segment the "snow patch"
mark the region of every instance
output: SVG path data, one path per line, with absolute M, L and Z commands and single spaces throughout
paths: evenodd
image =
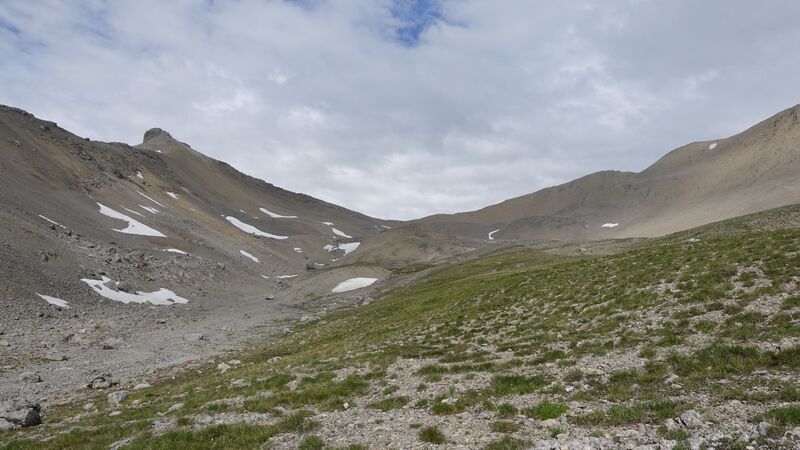
M 109 217 L 110 217 L 128 222 L 128 226 L 123 229 L 113 229 L 115 231 L 126 234 L 130 234 L 146 236 L 161 237 L 167 237 L 158 231 L 143 224 L 130 217 L 116 211 L 102 204 L 98 203 L 97 204 L 100 208 L 100 213 Z
M 253 226 L 240 221 L 236 218 L 231 216 L 227 216 L 226 219 L 233 225 L 245 232 L 256 235 L 279 240 L 288 239 L 288 236 L 283 236 L 275 235 L 268 233 L 264 232 Z
M 67 301 L 57 298 L 49 296 L 36 293 L 36 295 L 37 295 L 49 303 L 49 304 L 54 305 L 60 307 L 64 309 L 70 309 L 70 306 L 69 306 Z
M 144 179 L 143 174 L 139 171 L 137 171 L 136 174 L 137 177 L 143 180 Z
M 303 253 L 303 252 L 302 248 L 298 247 L 294 247 L 293 250 L 298 253 Z
M 127 208 L 123 208 L 127 211 L 131 213 L 135 214 L 139 216 L 144 217 L 143 214 L 140 213 L 136 211 Z
M 139 205 L 141 208 L 151 213 L 156 214 L 159 212 L 157 209 L 150 207 L 148 207 L 143 205 Z
M 344 243 L 336 245 L 328 244 L 324 246 L 323 245 L 323 249 L 329 252 L 332 252 L 337 250 L 341 250 L 345 252 L 345 256 L 350 253 L 356 250 L 360 246 L 360 242 L 353 242 L 351 243 Z
M 173 192 L 167 191 L 167 195 L 174 199 L 178 200 L 178 195 Z
M 499 228 L 488 233 L 488 239 L 490 240 L 494 240 L 494 234 L 495 234 L 501 230 Z
M 718 143 L 716 142 L 713 143 L 708 146 L 709 150 L 712 150 L 716 148 Z
M 333 226 L 334 224 L 335 223 L 329 222 L 322 222 L 324 225 Z
M 37 215 L 41 218 L 52 224 L 56 225 L 62 228 L 66 229 L 66 227 L 40 214 L 41 215 Z
M 138 193 L 147 199 L 161 207 L 165 207 L 164 205 L 153 199 L 140 191 L 137 191 Z
M 619 223 L 606 223 L 602 225 L 601 226 L 601 227 L 606 228 L 613 228 L 619 226 Z
M 349 239 L 352 239 L 353 237 L 349 235 L 334 227 L 334 223 L 330 222 L 322 222 L 322 223 L 331 227 L 333 233 L 338 236 Z
M 240 254 L 252 260 L 257 263 L 259 263 L 260 262 L 258 258 L 247 252 L 243 250 L 240 250 Z
M 369 286 L 378 280 L 377 278 L 361 277 L 357 277 L 346 280 L 340 283 L 335 287 L 332 290 L 333 293 L 337 293 L 346 292 L 358 289 Z
M 264 208 L 259 208 L 262 212 L 268 215 L 273 218 L 286 219 L 296 219 L 299 217 L 292 215 L 289 216 L 285 215 L 281 215 L 270 211 Z
M 97 293 L 106 298 L 126 304 L 131 303 L 150 303 L 154 305 L 164 305 L 183 304 L 188 303 L 188 300 L 177 295 L 173 291 L 163 288 L 157 291 L 149 293 L 138 291 L 134 294 L 114 290 L 108 286 L 112 280 L 107 277 L 103 276 L 100 280 L 86 279 L 80 279 L 93 288 Z
M 168 252 L 180 254 L 187 255 L 188 253 L 184 251 L 178 249 L 172 248 L 170 248 L 163 251 Z

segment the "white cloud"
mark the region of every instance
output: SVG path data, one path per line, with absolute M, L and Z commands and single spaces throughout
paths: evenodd
M 792 55 L 800 42 L 794 19 L 800 11 L 797 1 L 777 0 L 767 7 L 742 0 L 652 2 L 623 0 L 550 3 L 510 0 L 501 3 L 476 0 L 442 0 L 440 21 L 428 13 L 417 43 L 395 40 L 400 33 L 407 40 L 415 18 L 392 16 L 394 0 L 244 1 L 236 2 L 136 1 L 53 3 L 6 0 L 0 4 L 0 102 L 21 107 L 92 139 L 138 143 L 145 129 L 158 126 L 203 152 L 279 186 L 313 195 L 375 216 L 401 218 L 476 208 L 602 169 L 639 170 L 671 149 L 687 142 L 726 135 L 799 101 L 792 97 L 800 65 Z

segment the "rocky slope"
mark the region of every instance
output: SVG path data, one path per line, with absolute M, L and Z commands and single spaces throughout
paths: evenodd
M 0 435 L 11 448 L 303 448 L 456 448 L 513 449 L 611 448 L 615 449 L 730 448 L 794 449 L 800 446 L 800 297 L 798 291 L 800 207 L 794 206 L 703 227 L 655 240 L 642 241 L 603 256 L 571 256 L 553 252 L 519 250 L 423 270 L 415 281 L 378 294 L 373 301 L 301 322 L 286 336 L 235 354 L 163 373 L 139 387 L 132 383 L 107 389 L 88 390 L 71 403 L 44 408 L 45 425 Z

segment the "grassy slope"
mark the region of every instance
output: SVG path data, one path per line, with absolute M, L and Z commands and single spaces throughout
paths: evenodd
M 12 448 L 100 448 L 129 437 L 131 448 L 220 448 L 253 447 L 285 433 L 304 435 L 306 448 L 321 448 L 314 429 L 320 427 L 318 413 L 363 407 L 384 415 L 402 407 L 415 419 L 406 425 L 413 429 L 458 413 L 485 414 L 485 435 L 509 449 L 522 440 L 559 434 L 559 428 L 529 430 L 510 419 L 522 415 L 543 420 L 560 418 L 558 423 L 603 433 L 622 427 L 648 425 L 680 443 L 687 436 L 658 426 L 689 408 L 700 409 L 713 422 L 732 398 L 741 401 L 745 420 L 769 420 L 777 437 L 782 428 L 800 425 L 800 297 L 795 290 L 800 274 L 800 210 L 792 207 L 732 220 L 646 242 L 613 256 L 571 257 L 523 250 L 441 268 L 408 288 L 398 289 L 367 306 L 339 311 L 295 329 L 292 335 L 240 355 L 243 364 L 223 374 L 211 367 L 192 368 L 147 390 L 131 392 L 117 416 L 108 417 L 104 391 L 95 401 L 100 410 L 86 413 L 80 404 L 61 407 L 49 412 L 45 426 L 0 436 Z M 199 415 L 227 414 L 243 423 L 206 426 L 195 425 Z M 440 439 L 434 426 L 419 431 L 420 443 Z M 155 430 L 153 419 L 177 426 L 163 433 Z M 235 388 L 230 381 L 242 379 L 250 386 Z M 168 412 L 170 406 L 180 401 L 184 408 Z

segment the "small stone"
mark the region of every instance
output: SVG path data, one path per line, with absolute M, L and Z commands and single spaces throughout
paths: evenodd
M 18 378 L 20 382 L 28 384 L 37 383 L 42 381 L 41 377 L 38 373 L 34 372 L 21 372 Z
M 765 436 L 769 433 L 770 425 L 766 422 L 761 422 L 757 424 L 756 429 L 757 433 L 761 436 Z
M 346 410 L 349 409 L 350 406 L 348 402 L 344 402 L 343 404 L 343 408 Z
M 231 366 L 225 363 L 220 363 L 215 367 L 222 373 L 224 373 L 228 371 L 231 367 Z
M 688 410 L 681 414 L 680 419 L 684 426 L 688 428 L 699 428 L 705 425 L 705 422 L 701 414 L 694 410 Z
M 40 407 L 39 403 L 24 399 L 22 400 L 13 400 L 0 403 L 0 418 L 11 423 L 15 427 L 29 427 L 41 424 Z
M 14 424 L 3 418 L 0 418 L 0 432 L 5 432 L 10 431 L 16 428 Z
M 169 408 L 167 412 L 173 412 L 181 409 L 185 406 L 184 403 L 176 403 Z
M 251 385 L 249 383 L 243 379 L 238 379 L 231 382 L 232 387 L 239 388 L 243 388 Z
M 670 418 L 671 419 L 667 419 L 664 423 L 664 427 L 669 431 L 673 431 L 676 430 L 681 427 L 680 426 L 675 420 Z
M 139 383 L 133 387 L 133 390 L 140 390 L 147 389 L 153 386 L 149 385 L 151 384 L 146 383 Z
M 200 341 L 205 339 L 205 336 L 201 333 L 192 333 L 184 335 L 184 340 L 191 341 Z
M 114 407 L 119 406 L 125 399 L 128 395 L 128 391 L 117 391 L 108 394 L 107 399 L 109 406 Z
M 111 412 L 110 412 L 108 416 L 111 417 L 117 416 L 123 413 L 121 412 L 123 411 L 115 410 Z
M 86 403 L 83 407 L 83 409 L 87 411 L 91 410 L 95 408 L 95 404 L 92 402 L 88 402 L 90 403 Z
M 122 346 L 123 342 L 123 341 L 117 338 L 109 338 L 101 343 L 101 348 L 105 350 L 117 349 L 118 348 Z

